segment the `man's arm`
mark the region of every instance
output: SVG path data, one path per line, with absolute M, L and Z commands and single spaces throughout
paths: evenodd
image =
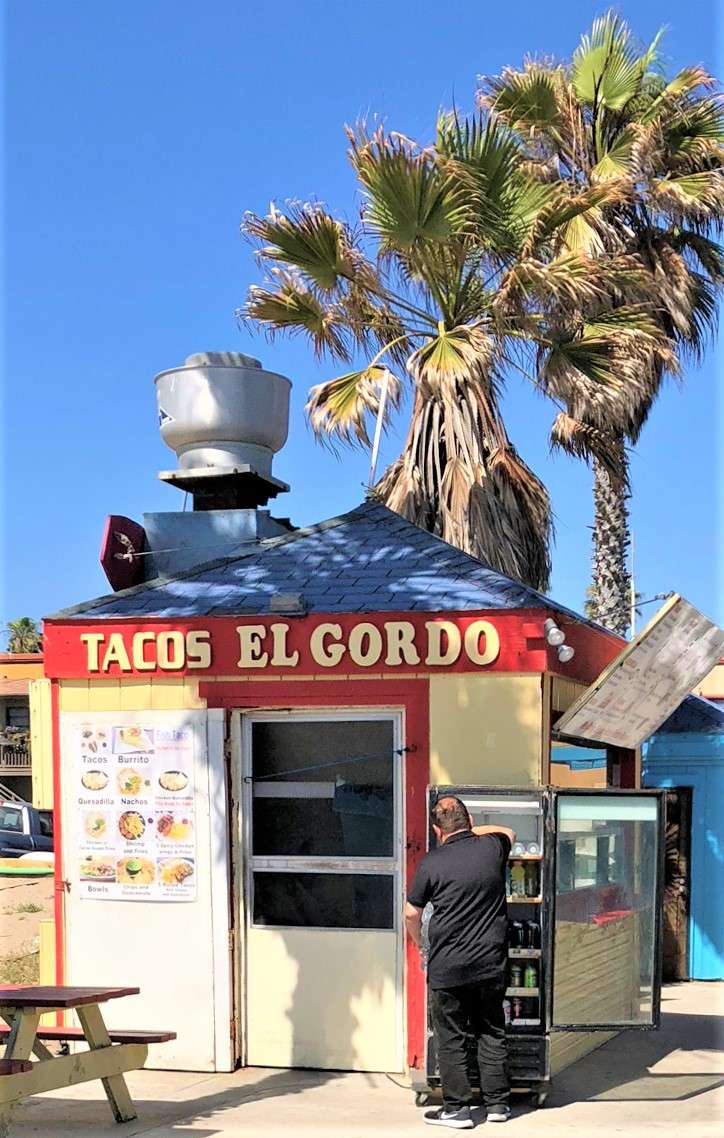
M 515 831 L 507 827 L 500 825 L 489 825 L 485 826 L 478 826 L 472 827 L 472 831 L 475 835 L 482 836 L 488 834 L 501 834 L 506 836 L 510 842 L 511 848 L 515 840 L 516 836 Z
M 412 904 L 408 901 L 405 905 L 404 912 L 404 919 L 406 928 L 409 935 L 419 949 L 421 945 L 421 933 L 423 909 Z

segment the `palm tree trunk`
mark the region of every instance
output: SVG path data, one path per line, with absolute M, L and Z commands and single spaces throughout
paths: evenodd
M 629 513 L 627 502 L 629 495 L 627 480 L 619 481 L 613 479 L 606 468 L 594 458 L 594 512 L 591 601 L 596 621 L 612 631 L 624 636 L 628 631 L 630 622 L 630 576 L 628 566 L 628 552 L 630 544 Z M 621 469 L 628 469 L 628 461 L 622 437 L 616 444 L 620 449 Z
M 472 384 L 459 383 L 443 399 L 423 394 L 417 388 L 409 431 L 402 454 L 385 472 L 374 489 L 377 496 L 391 509 L 509 577 L 543 591 L 548 587 L 550 568 L 551 510 L 546 488 L 518 456 L 503 427 Z

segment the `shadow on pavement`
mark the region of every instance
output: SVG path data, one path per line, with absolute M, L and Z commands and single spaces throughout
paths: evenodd
M 660 1031 L 628 1031 L 613 1039 L 555 1077 L 549 1103 L 553 1107 L 584 1101 L 669 1101 L 689 1099 L 724 1085 L 724 1055 L 717 1070 L 706 1069 L 718 1064 L 713 1055 L 698 1056 L 693 1053 L 721 1051 L 724 1046 L 724 1018 L 716 1015 L 697 1015 L 662 1013 Z M 666 1069 L 658 1071 L 653 1068 L 662 1063 Z

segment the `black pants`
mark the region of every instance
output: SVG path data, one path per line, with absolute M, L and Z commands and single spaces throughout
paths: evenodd
M 445 1109 L 454 1110 L 471 1103 L 473 1098 L 469 1072 L 470 1036 L 476 1041 L 482 1099 L 487 1106 L 507 1104 L 509 1099 L 509 1081 L 507 1067 L 507 1051 L 503 1005 L 504 988 L 483 981 L 452 988 L 430 990 L 431 1017 L 437 1053 Z

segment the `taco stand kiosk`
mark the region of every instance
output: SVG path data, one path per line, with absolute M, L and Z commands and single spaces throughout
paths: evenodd
M 102 557 L 115 591 L 45 620 L 45 676 L 32 689 L 35 802 L 55 807 L 56 887 L 54 942 L 44 938 L 43 977 L 59 984 L 139 984 L 142 996 L 117 1006 L 115 1028 L 149 1020 L 179 1033 L 153 1057 L 157 1067 L 227 1072 L 239 1064 L 411 1073 L 418 1088 L 435 1083 L 425 1013 L 425 978 L 416 948 L 405 941 L 401 918 L 405 888 L 428 842 L 429 787 L 457 787 L 478 820 L 498 818 L 516 828 L 531 889 L 511 901 L 510 914 L 532 940 L 510 951 L 536 966 L 536 988 L 512 999 L 511 1045 L 517 1082 L 545 1089 L 550 1074 L 605 1040 L 607 1030 L 657 1024 L 659 978 L 660 796 L 640 788 L 638 747 L 610 745 L 601 790 L 551 790 L 551 741 L 558 721 L 621 654 L 625 642 L 407 522 L 374 501 L 302 530 L 260 508 L 287 486 L 271 476 L 271 457 L 286 439 L 286 403 L 277 399 L 274 431 L 263 377 L 278 395 L 289 383 L 241 355 L 201 355 L 156 379 L 162 431 L 171 429 L 181 465 L 161 478 L 193 495 L 194 511 L 144 516 L 143 526 L 114 515 L 107 524 Z M 218 424 L 228 386 L 249 396 L 237 434 Z

